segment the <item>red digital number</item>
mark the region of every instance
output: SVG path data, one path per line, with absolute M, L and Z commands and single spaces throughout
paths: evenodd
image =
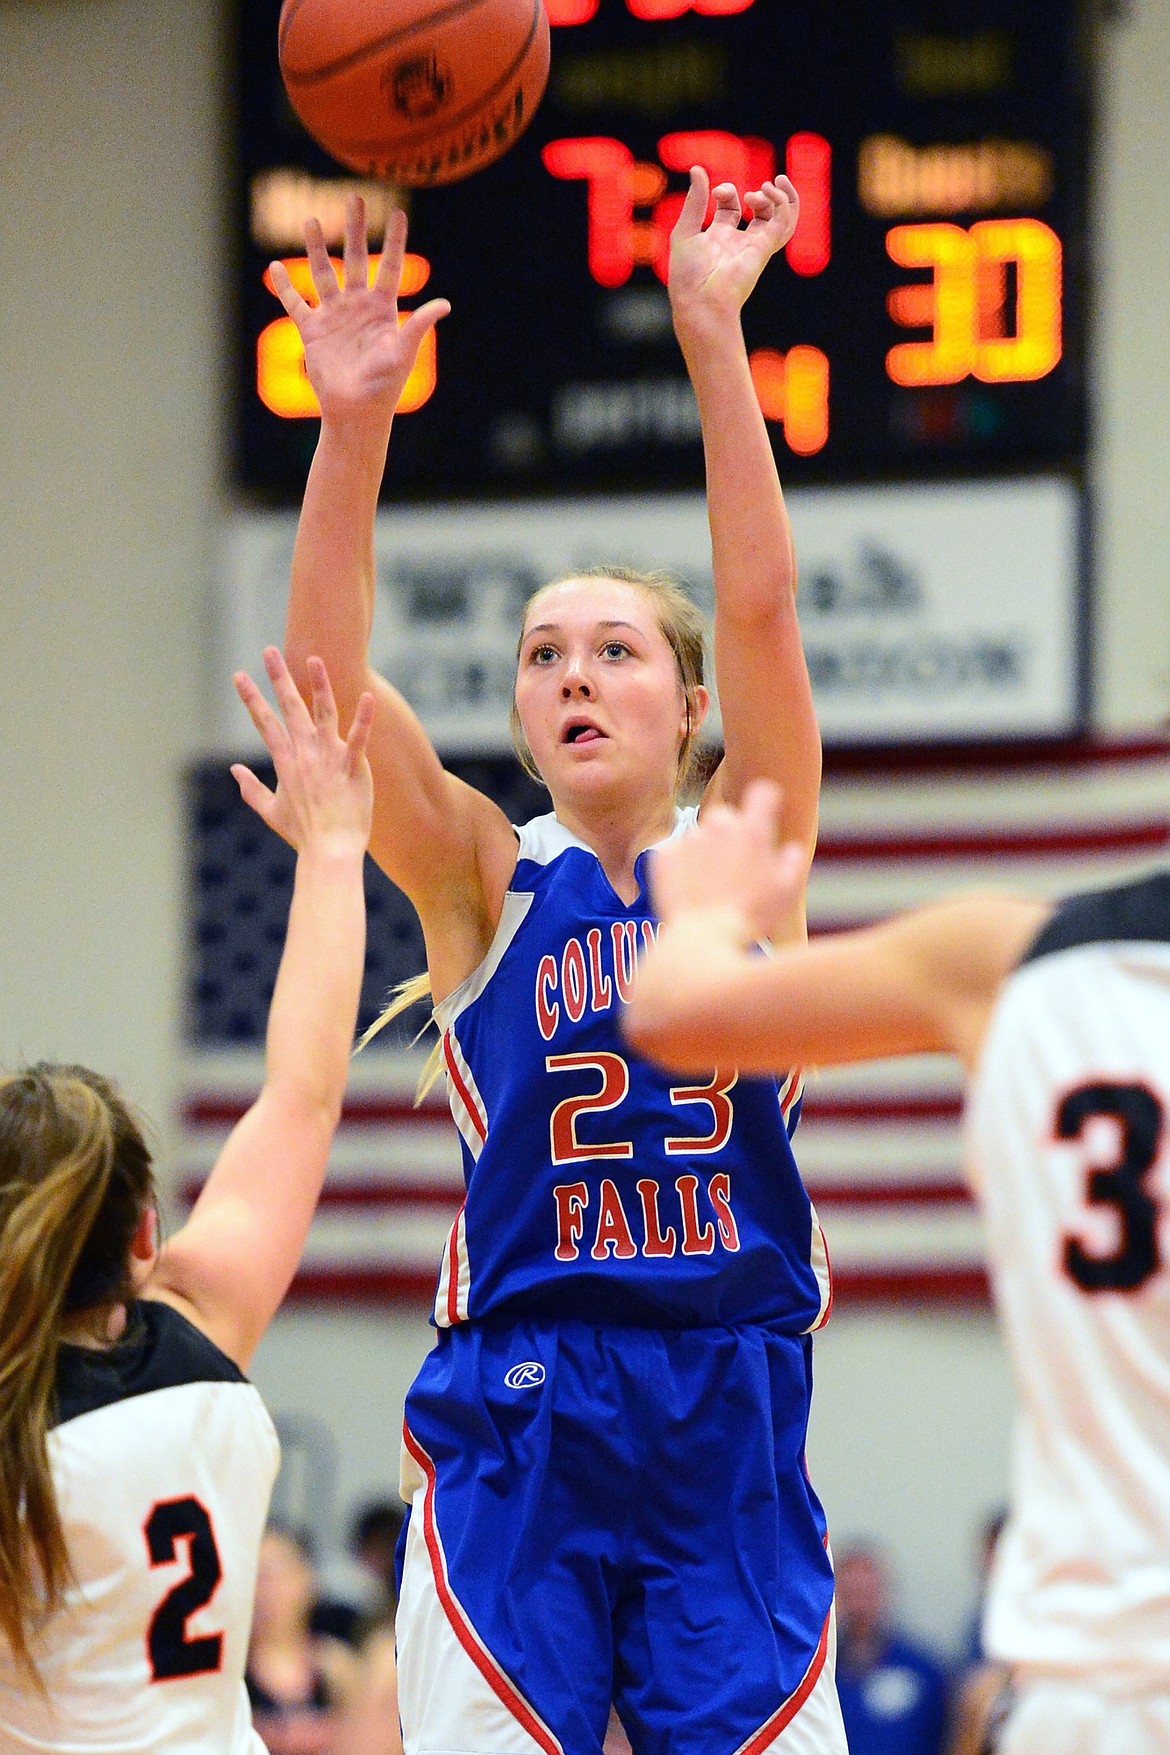
M 572 137 L 551 141 L 541 150 L 544 167 L 556 178 L 587 183 L 587 258 L 591 275 L 601 285 L 611 289 L 625 284 L 637 266 L 651 267 L 664 283 L 668 276 L 669 238 L 684 201 L 684 191 L 667 191 L 666 170 L 687 173 L 692 165 L 702 165 L 713 184 L 732 181 L 742 195 L 776 176 L 777 148 L 764 138 L 738 136 L 722 130 L 692 130 L 668 133 L 658 141 L 659 162 L 638 161 L 623 141 L 603 136 Z M 794 271 L 807 276 L 819 273 L 828 265 L 831 247 L 830 228 L 831 146 L 822 136 L 804 132 L 791 136 L 786 149 L 785 167 L 801 198 L 801 216 L 787 250 Z
M 647 21 L 670 20 L 692 11 L 700 15 L 721 16 L 738 14 L 747 11 L 755 0 L 626 0 L 627 9 L 634 16 Z M 587 23 L 597 14 L 600 0 L 545 0 L 550 25 L 569 27 Z

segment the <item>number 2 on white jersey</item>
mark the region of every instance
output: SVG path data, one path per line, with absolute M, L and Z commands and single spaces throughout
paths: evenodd
M 179 1542 L 186 1540 L 189 1571 L 163 1597 L 152 1617 L 147 1634 L 147 1649 L 153 1683 L 218 1671 L 222 1660 L 223 1633 L 218 1632 L 190 1637 L 187 1628 L 188 1619 L 209 1602 L 222 1577 L 222 1567 L 210 1517 L 200 1500 L 191 1495 L 156 1502 L 143 1527 L 151 1567 L 175 1562 Z

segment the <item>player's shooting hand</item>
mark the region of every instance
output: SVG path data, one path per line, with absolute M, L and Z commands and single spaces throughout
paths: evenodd
M 319 221 L 310 218 L 305 224 L 305 242 L 318 303 L 314 306 L 298 293 L 281 261 L 271 263 L 269 273 L 277 295 L 301 335 L 308 375 L 326 420 L 360 419 L 389 425 L 426 333 L 451 309 L 446 299 L 432 299 L 400 319 L 397 302 L 406 240 L 406 217 L 397 208 L 388 220 L 382 253 L 371 284 L 364 201 L 353 195 L 347 201 L 343 283 L 338 281 Z
M 713 190 L 716 206 L 710 225 L 703 227 L 710 194 L 707 171 L 698 166 L 692 168 L 690 188 L 671 237 L 669 287 L 676 328 L 681 335 L 694 326 L 712 322 L 725 323 L 737 317 L 769 258 L 787 244 L 795 229 L 799 214 L 799 197 L 789 178 L 782 176 L 745 196 L 742 208 L 734 183 L 722 183 Z
M 233 678 L 238 693 L 275 762 L 278 784 L 274 793 L 243 763 L 231 768 L 245 802 L 272 828 L 300 852 L 361 854 L 367 846 L 372 815 L 373 785 L 366 753 L 375 705 L 371 693 L 361 695 L 347 738 L 340 735 L 335 702 L 325 665 L 319 657 L 308 658 L 312 712 L 299 694 L 280 651 L 271 646 L 264 651 L 264 664 L 280 709 L 277 714 L 247 672 Z
M 797 842 L 776 846 L 781 790 L 774 782 L 760 779 L 747 786 L 741 809 L 717 804 L 704 814 L 693 830 L 653 852 L 650 863 L 650 884 L 655 911 L 666 926 L 687 914 L 724 915 L 733 920 L 743 945 L 771 937 L 801 903 L 807 871 L 806 850 Z

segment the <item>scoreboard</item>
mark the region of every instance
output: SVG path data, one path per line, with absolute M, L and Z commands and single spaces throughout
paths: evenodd
M 442 294 L 454 308 L 425 346 L 397 419 L 384 491 L 390 497 L 484 498 L 693 487 L 703 482 L 698 417 L 671 325 L 665 282 L 669 238 L 692 162 L 745 189 L 784 171 L 801 193 L 801 221 L 785 255 L 770 264 L 743 314 L 753 378 L 785 483 L 919 481 L 1024 472 L 1079 474 L 1085 448 L 1086 220 L 1090 92 L 1087 11 L 1068 0 L 821 0 L 798 9 L 778 0 L 546 0 L 553 35 L 550 86 L 529 130 L 499 163 L 447 189 L 407 191 L 367 182 L 338 166 L 305 135 L 285 99 L 275 58 L 279 0 L 238 0 L 235 479 L 245 494 L 276 505 L 298 502 L 316 435 L 316 408 L 295 333 L 266 280 L 268 261 L 280 256 L 303 291 L 309 285 L 301 238 L 304 217 L 317 212 L 339 254 L 345 193 L 360 188 L 379 230 L 389 203 L 406 205 L 411 224 L 401 301 Z

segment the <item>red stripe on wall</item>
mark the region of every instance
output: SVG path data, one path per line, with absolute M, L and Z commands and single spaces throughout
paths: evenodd
M 982 1268 L 950 1265 L 893 1267 L 852 1270 L 833 1264 L 832 1275 L 833 1308 L 910 1303 L 951 1306 L 986 1306 L 990 1299 L 988 1276 Z M 436 1272 L 410 1268 L 367 1268 L 309 1267 L 299 1273 L 290 1290 L 291 1301 L 346 1306 L 395 1306 L 431 1308 L 435 1296 Z
M 981 741 L 828 748 L 824 754 L 824 773 L 830 777 L 931 774 L 936 777 L 949 770 L 970 779 L 980 769 L 989 777 L 1033 771 L 1042 774 L 1111 764 L 1130 765 L 1153 761 L 1170 761 L 1170 740 L 1160 737 L 1115 738 L 1090 736 L 1069 738 L 1019 738 L 1007 743 Z
M 961 1111 L 961 1095 L 957 1092 L 837 1095 L 804 1085 L 801 1127 L 813 1122 L 853 1125 L 958 1121 Z M 365 1096 L 345 1102 L 340 1127 L 401 1126 L 422 1123 L 455 1129 L 449 1107 L 416 1111 L 393 1097 Z M 251 1099 L 196 1096 L 183 1106 L 183 1120 L 190 1126 L 232 1126 L 245 1112 Z
M 818 843 L 813 866 L 828 864 L 1020 857 L 1098 856 L 1105 854 L 1139 854 L 1164 848 L 1170 838 L 1170 823 L 1164 818 L 1100 826 L 1061 825 L 1016 830 L 1008 828 L 939 833 L 935 832 L 825 836 Z
M 948 1170 L 913 1181 L 885 1180 L 846 1182 L 805 1177 L 806 1188 L 818 1207 L 872 1207 L 903 1206 L 925 1208 L 975 1204 L 967 1185 L 955 1180 Z M 460 1209 L 465 1194 L 461 1186 L 438 1182 L 427 1184 L 391 1184 L 384 1182 L 360 1182 L 327 1184 L 319 1198 L 319 1209 L 337 1211 L 403 1211 L 421 1207 L 452 1215 Z M 203 1184 L 193 1179 L 184 1184 L 180 1197 L 187 1206 L 192 1206 Z

